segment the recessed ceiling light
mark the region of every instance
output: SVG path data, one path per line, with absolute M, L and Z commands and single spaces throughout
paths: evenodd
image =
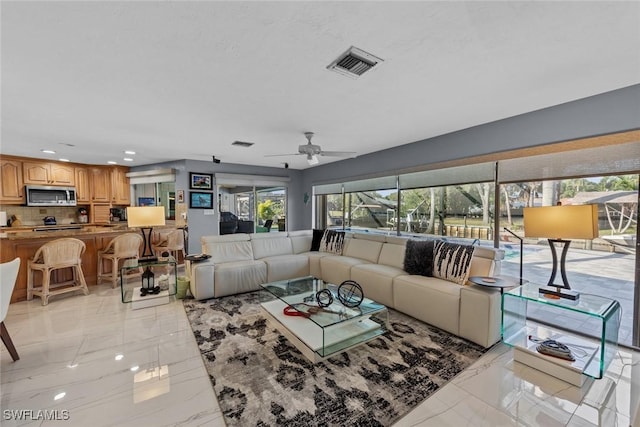
M 136 153 L 135 151 L 127 150 L 123 152 L 126 154 L 129 155 L 135 155 Z
M 52 150 L 45 149 L 41 149 L 41 152 L 49 154 L 55 154 L 56 152 Z
M 63 158 L 59 158 L 59 161 L 65 162 L 69 162 L 71 160 Z
M 124 357 L 124 355 L 120 354 L 118 354 L 115 356 L 115 360 L 118 361 L 123 359 Z
M 123 160 L 128 162 L 132 162 L 134 160 L 131 158 L 123 158 Z
M 54 396 L 54 400 L 59 400 L 65 397 L 66 393 L 67 392 L 63 392 L 59 393 Z
M 109 161 L 106 163 L 113 165 L 117 164 L 117 162 L 113 161 Z

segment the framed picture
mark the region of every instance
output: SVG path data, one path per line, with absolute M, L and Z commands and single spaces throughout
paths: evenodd
M 176 199 L 177 203 L 181 204 L 184 203 L 184 190 L 177 190 L 176 193 Z
M 190 172 L 190 189 L 203 190 L 212 190 L 213 188 L 212 181 L 214 176 L 211 174 L 196 173 Z
M 155 198 L 153 197 L 139 197 L 138 200 L 138 206 L 155 206 Z
M 213 209 L 213 193 L 198 192 L 192 191 L 190 194 L 190 202 L 189 207 L 199 209 Z

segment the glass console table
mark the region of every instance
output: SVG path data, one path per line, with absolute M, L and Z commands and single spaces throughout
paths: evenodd
M 170 297 L 176 294 L 177 272 L 177 263 L 173 258 L 168 261 L 142 262 L 126 261 L 120 271 L 121 297 L 123 303 L 131 303 L 132 309 L 139 309 L 169 303 Z M 148 269 L 153 275 L 154 286 L 159 288 L 157 293 L 146 293 L 142 291 L 142 273 Z
M 521 362 L 578 386 L 583 385 L 586 376 L 601 379 L 616 353 L 621 315 L 620 304 L 615 300 L 595 295 L 582 293 L 578 300 L 558 299 L 550 299 L 539 293 L 537 284 L 528 283 L 503 294 L 503 314 L 502 325 L 503 341 L 514 348 L 514 360 Z M 569 361 L 556 357 L 540 354 L 537 350 L 540 340 L 552 339 L 569 347 L 576 361 Z

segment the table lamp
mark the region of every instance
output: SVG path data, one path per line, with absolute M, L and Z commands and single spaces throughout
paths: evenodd
M 598 209 L 596 204 L 591 205 L 573 205 L 524 208 L 524 225 L 525 237 L 547 237 L 551 249 L 553 260 L 553 269 L 547 286 L 539 288 L 539 292 L 545 295 L 573 300 L 577 300 L 580 294 L 572 290 L 566 276 L 565 262 L 571 239 L 592 239 L 598 236 Z M 562 284 L 554 284 L 557 271 L 558 260 L 555 243 L 563 244 L 560 262 L 560 270 L 562 278 Z
M 144 246 L 143 253 L 141 257 L 141 261 L 155 261 L 156 259 L 152 251 L 150 242 L 151 233 L 154 226 L 165 226 L 165 214 L 163 206 L 145 206 L 143 207 L 127 207 L 127 215 L 128 227 L 136 227 L 141 229 L 144 242 Z

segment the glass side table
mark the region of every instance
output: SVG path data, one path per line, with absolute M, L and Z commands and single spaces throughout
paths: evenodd
M 621 307 L 617 301 L 597 295 L 582 293 L 578 300 L 558 299 L 550 299 L 539 293 L 537 284 L 528 283 L 503 294 L 503 314 L 502 325 L 503 341 L 514 349 L 514 360 L 521 362 L 578 386 L 582 386 L 587 376 L 597 379 L 601 379 L 616 353 L 621 315 Z M 552 339 L 569 347 L 575 360 L 571 361 L 543 354 L 537 351 L 540 340 Z
M 121 297 L 123 303 L 130 303 L 133 310 L 169 303 L 171 297 L 176 294 L 177 274 L 177 262 L 173 259 L 166 261 L 143 262 L 127 261 L 120 270 Z M 156 293 L 148 293 L 142 290 L 143 286 L 143 273 L 153 273 L 153 284 L 157 289 Z

